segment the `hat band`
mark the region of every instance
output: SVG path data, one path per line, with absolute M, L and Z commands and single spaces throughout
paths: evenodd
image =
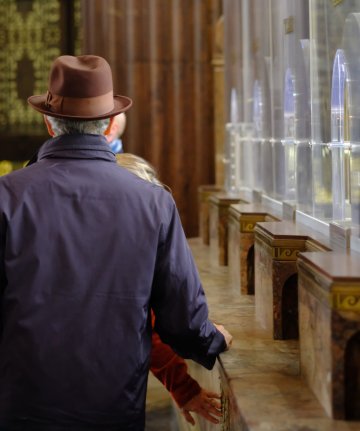
M 46 107 L 51 110 L 51 112 L 64 115 L 89 117 L 102 115 L 112 111 L 114 109 L 113 90 L 103 95 L 94 97 L 84 98 L 75 98 L 57 95 L 47 91 L 47 99 L 45 103 Z

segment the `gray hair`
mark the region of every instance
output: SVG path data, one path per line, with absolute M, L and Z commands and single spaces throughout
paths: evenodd
M 55 136 L 63 135 L 76 134 L 87 134 L 102 135 L 108 127 L 110 119 L 108 119 L 87 121 L 73 120 L 58 118 L 47 116 L 47 118 L 54 132 Z

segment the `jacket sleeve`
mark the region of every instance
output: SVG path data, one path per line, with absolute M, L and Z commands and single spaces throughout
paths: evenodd
M 152 337 L 152 347 L 150 369 L 155 376 L 166 388 L 169 391 L 179 407 L 181 408 L 190 400 L 200 392 L 201 388 L 197 382 L 187 373 L 187 366 L 184 360 L 177 355 L 170 347 L 162 342 L 159 336 L 156 332 L 153 332 Z
M 164 223 L 159 242 L 152 292 L 151 305 L 156 316 L 155 327 L 163 342 L 169 344 L 181 357 L 192 359 L 209 369 L 213 367 L 218 354 L 225 350 L 226 344 L 223 336 L 208 319 L 208 309 L 205 296 L 194 261 L 185 236 L 175 204 L 171 198 L 171 206 L 168 210 L 168 221 Z

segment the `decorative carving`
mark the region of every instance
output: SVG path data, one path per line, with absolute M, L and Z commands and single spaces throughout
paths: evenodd
M 10 0 L 0 5 L 0 73 L 0 129 L 14 128 L 20 125 L 26 127 L 43 124 L 43 118 L 26 104 L 26 96 L 33 94 L 40 94 L 46 92 L 50 64 L 56 56 L 60 55 L 60 43 L 61 39 L 60 24 L 60 2 L 56 0 L 34 0 L 29 3 L 25 11 L 20 10 L 16 1 Z M 26 95 L 19 88 L 19 82 L 31 93 Z
M 294 248 L 276 247 L 272 247 L 272 256 L 274 260 L 278 260 L 295 261 L 300 251 L 298 248 Z
M 62 7 L 62 0 L 29 0 L 25 3 L 14 0 L 8 0 L 0 3 L 0 130 L 19 132 L 19 130 L 25 133 L 39 129 L 43 130 L 43 121 L 42 116 L 28 106 L 26 98 L 33 94 L 44 94 L 47 89 L 49 69 L 54 58 L 62 54 L 63 40 L 62 30 L 63 26 Z M 75 47 L 76 54 L 80 53 L 79 25 L 80 21 L 80 0 L 73 0 L 74 9 Z
M 350 311 L 356 311 L 360 312 L 360 289 L 348 289 L 344 288 L 340 289 L 338 288 L 331 294 L 332 302 L 332 308 L 339 310 Z
M 253 233 L 254 231 L 255 226 L 256 222 L 242 221 L 240 223 L 240 232 L 245 233 Z

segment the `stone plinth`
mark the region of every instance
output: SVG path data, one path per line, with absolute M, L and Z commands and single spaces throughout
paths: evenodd
M 293 223 L 288 221 L 280 222 L 259 222 L 255 228 L 255 303 L 256 317 L 262 326 L 273 335 L 274 339 L 289 339 L 298 337 L 298 309 L 297 286 L 297 266 L 296 261 L 298 253 L 306 250 L 307 234 Z
M 211 424 L 196 416 L 196 427 L 179 428 L 182 430 L 211 431 L 360 431 L 360 422 L 335 420 L 328 417 L 317 398 L 299 373 L 299 342 L 295 340 L 273 340 L 272 336 L 262 328 L 255 318 L 254 307 L 254 295 L 240 295 L 229 288 L 228 267 L 211 264 L 209 247 L 203 245 L 200 238 L 189 240 L 208 300 L 211 320 L 223 324 L 234 336 L 232 348 L 221 355 L 212 371 L 208 371 L 189 361 L 189 373 L 205 388 L 221 392 L 224 411 L 224 422 L 218 425 Z
M 209 237 L 210 239 L 209 217 L 209 204 L 208 200 L 209 196 L 217 192 L 221 192 L 222 188 L 216 185 L 201 185 L 198 189 L 199 216 L 199 236 L 201 237 L 204 244 L 209 245 L 210 242 Z
M 301 253 L 298 258 L 299 278 L 299 314 L 300 336 L 300 356 L 301 372 L 310 388 L 312 389 L 329 416 L 338 419 L 345 419 L 360 420 L 360 255 L 341 253 L 330 252 L 326 253 Z
M 262 204 L 234 204 L 229 207 L 228 230 L 228 261 L 230 282 L 235 291 L 239 291 L 243 294 L 254 294 L 254 230 L 256 222 L 275 220 L 268 213 Z
M 209 202 L 210 245 L 211 254 L 212 258 L 212 262 L 221 265 L 227 265 L 228 259 L 228 212 L 231 204 L 239 203 L 241 200 L 241 195 L 232 195 L 225 193 L 217 193 L 212 195 L 208 198 Z

